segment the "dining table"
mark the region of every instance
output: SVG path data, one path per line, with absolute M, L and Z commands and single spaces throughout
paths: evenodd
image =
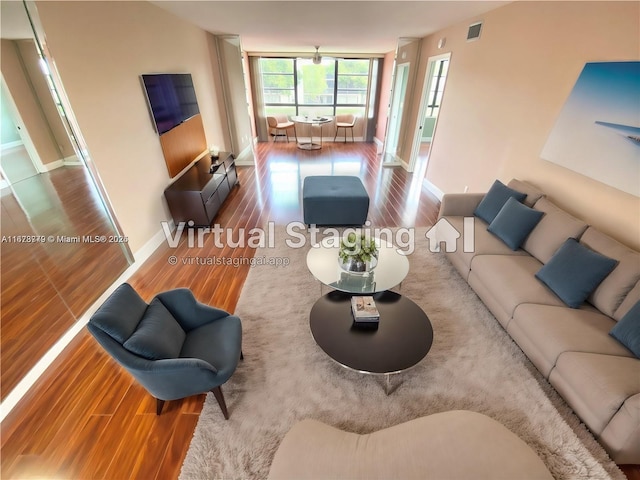
M 297 145 L 299 149 L 308 150 L 318 150 L 322 148 L 322 127 L 326 124 L 332 122 L 334 118 L 317 116 L 306 116 L 301 115 L 297 116 L 293 116 L 292 119 L 296 123 L 308 125 L 309 133 L 309 141 L 298 141 Z M 319 127 L 320 131 L 319 136 L 319 141 L 314 141 L 314 127 Z

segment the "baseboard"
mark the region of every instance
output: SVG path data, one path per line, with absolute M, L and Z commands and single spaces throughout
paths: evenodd
M 384 167 L 395 167 L 402 166 L 403 164 L 403 160 L 395 154 L 390 153 L 386 153 L 382 163 L 383 168 Z
M 0 150 L 4 151 L 12 149 L 19 147 L 24 146 L 23 142 L 21 140 L 17 140 L 17 141 L 8 142 L 0 145 Z
M 74 155 L 67 157 L 63 158 L 63 162 L 65 166 L 84 166 L 84 164 L 74 153 Z
M 237 155 L 235 160 L 236 166 L 254 166 L 255 162 L 251 145 L 244 148 L 241 153 Z
M 425 179 L 426 180 L 423 180 L 424 184 L 429 191 L 434 195 L 441 201 L 444 195 L 444 192 L 440 190 L 437 186 Z
M 128 280 L 161 245 L 166 240 L 164 231 L 160 230 L 134 254 L 134 263 L 127 268 L 67 331 L 48 351 L 5 398 L 0 405 L 0 423 L 27 393 L 75 337 L 79 333 L 83 330 L 91 317 L 117 287 Z M 176 227 L 171 220 L 170 225 L 172 230 Z
M 45 172 L 49 172 L 58 168 L 60 168 L 64 166 L 64 160 L 60 159 L 53 162 L 47 163 L 42 165 L 43 171 Z
M 384 142 L 376 137 L 374 135 L 373 141 L 376 146 L 377 152 L 375 152 L 379 155 L 382 154 L 384 147 Z

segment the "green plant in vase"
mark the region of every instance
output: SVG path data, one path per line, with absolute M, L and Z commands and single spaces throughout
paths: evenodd
M 339 261 L 340 265 L 344 270 L 355 273 L 364 273 L 373 269 L 377 263 L 378 249 L 374 238 L 369 237 L 362 233 L 350 232 L 346 237 L 341 238 L 339 253 Z

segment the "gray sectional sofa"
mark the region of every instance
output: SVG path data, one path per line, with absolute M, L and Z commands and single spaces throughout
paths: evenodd
M 525 182 L 513 180 L 507 186 L 526 195 L 522 203 L 544 214 L 519 248 L 513 250 L 487 229 L 488 223 L 474 216 L 474 250 L 465 252 L 463 235 L 457 239 L 457 249 L 444 253 L 526 355 L 588 427 L 617 464 L 640 464 L 640 359 L 608 333 L 640 300 L 640 253 L 632 250 L 554 205 L 539 189 Z M 535 275 L 571 236 L 591 250 L 618 261 L 617 265 L 578 308 L 570 308 Z M 464 232 L 464 217 L 471 217 L 486 194 L 444 194 L 439 217 L 445 219 L 460 232 Z

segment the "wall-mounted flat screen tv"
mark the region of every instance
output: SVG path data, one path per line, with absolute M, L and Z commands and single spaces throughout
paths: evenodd
M 151 113 L 157 133 L 161 135 L 182 123 L 186 120 L 199 113 L 194 86 L 190 74 L 143 74 L 141 77 Z

